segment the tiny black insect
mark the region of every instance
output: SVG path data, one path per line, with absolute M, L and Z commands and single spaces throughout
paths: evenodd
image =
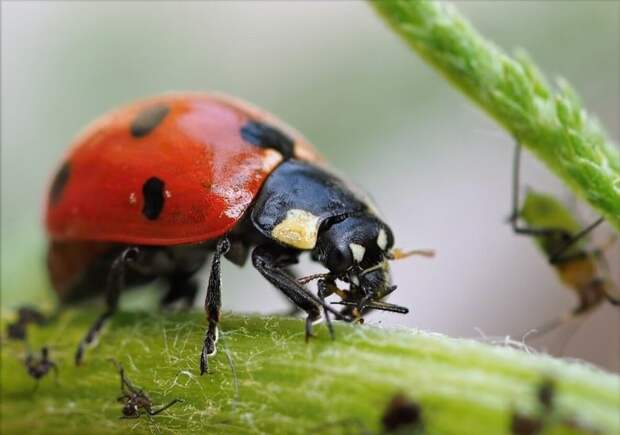
M 125 375 L 124 369 L 120 363 L 112 359 L 111 362 L 115 365 L 119 372 L 121 384 L 121 395 L 117 400 L 123 404 L 122 413 L 122 418 L 128 419 L 133 418 L 138 418 L 144 413 L 150 416 L 156 415 L 162 412 L 178 402 L 183 402 L 179 399 L 175 399 L 166 405 L 156 410 L 152 408 L 153 404 L 148 395 L 141 389 L 133 385 Z
M 35 392 L 38 387 L 40 380 L 53 368 L 56 380 L 58 376 L 58 370 L 57 366 L 49 357 L 49 349 L 44 346 L 41 350 L 41 357 L 37 358 L 30 352 L 24 361 L 24 364 L 29 375 L 37 381 L 35 388 Z
M 8 338 L 18 340 L 25 340 L 27 336 L 27 328 L 28 324 L 34 323 L 42 326 L 45 323 L 46 319 L 44 315 L 35 309 L 30 307 L 22 307 L 18 309 L 18 317 L 16 321 L 8 325 L 7 332 Z

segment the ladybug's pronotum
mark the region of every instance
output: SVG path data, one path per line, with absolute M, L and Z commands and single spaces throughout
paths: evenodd
M 211 272 L 205 304 L 208 325 L 200 361 L 201 374 L 207 370 L 207 357 L 215 354 L 220 314 L 220 257 L 242 266 L 250 255 L 255 269 L 307 314 L 306 337 L 311 335 L 312 323 L 320 319 L 322 308 L 331 331 L 328 314 L 349 322 L 372 308 L 405 313 L 408 309 L 381 301 L 396 288 L 392 286 L 386 260 L 407 255 L 393 248 L 394 239 L 391 231 L 365 197 L 327 169 L 309 143 L 275 117 L 238 100 L 214 94 L 174 94 L 148 99 L 113 111 L 93 123 L 72 145 L 51 183 L 47 204 L 46 223 L 49 239 L 48 266 L 52 283 L 62 302 L 67 303 L 105 291 L 107 309 L 94 323 L 78 347 L 75 362 L 80 363 L 85 346 L 93 341 L 107 319 L 115 312 L 122 289 L 161 278 L 170 285 L 162 304 L 184 301 L 191 305 L 199 287 L 194 275 L 211 258 Z M 330 271 L 320 276 L 318 297 L 287 271 L 304 251 Z M 323 300 L 335 292 L 344 306 L 340 312 Z M 337 280 L 349 285 L 347 290 L 337 287 Z

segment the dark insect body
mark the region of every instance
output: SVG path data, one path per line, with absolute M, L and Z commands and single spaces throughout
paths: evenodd
M 38 382 L 35 387 L 35 391 L 38 388 L 40 380 L 51 370 L 53 370 L 57 379 L 58 373 L 58 369 L 56 364 L 49 358 L 49 349 L 46 347 L 42 347 L 40 359 L 29 353 L 24 362 L 27 371 L 30 376 Z
M 158 409 L 154 410 L 152 401 L 146 393 L 141 389 L 134 386 L 126 376 L 122 365 L 114 360 L 112 360 L 113 364 L 118 368 L 120 379 L 121 396 L 117 400 L 123 404 L 122 413 L 122 418 L 129 419 L 138 418 L 142 415 L 154 416 L 162 412 L 177 403 L 182 402 L 180 399 L 175 399 Z
M 34 308 L 28 307 L 22 307 L 18 309 L 17 318 L 15 322 L 9 324 L 7 328 L 7 334 L 8 338 L 18 340 L 26 340 L 27 336 L 27 326 L 30 324 L 42 325 L 46 323 L 46 319 L 44 315 Z
M 76 352 L 76 362 L 80 364 L 86 347 L 117 308 L 121 290 L 160 278 L 170 286 L 161 303 L 166 304 L 182 301 L 191 306 L 198 289 L 195 274 L 211 258 L 211 270 L 205 303 L 208 325 L 200 358 L 200 371 L 205 374 L 209 356 L 215 355 L 221 304 L 220 264 L 222 257 L 241 267 L 250 257 L 254 267 L 300 309 L 307 313 L 306 337 L 312 336 L 312 324 L 320 319 L 322 310 L 331 333 L 330 315 L 349 322 L 374 309 L 405 313 L 409 310 L 383 301 L 393 290 L 387 261 L 421 252 L 404 253 L 393 249 L 394 234 L 363 195 L 326 169 L 311 145 L 300 135 L 269 114 L 232 98 L 209 94 L 166 95 L 126 106 L 96 121 L 72 146 L 51 186 L 45 221 L 49 238 L 48 268 L 53 286 L 64 304 L 91 297 L 104 290 L 107 308 L 89 330 Z M 288 270 L 305 251 L 330 271 L 319 277 L 319 297 L 305 288 Z M 341 296 L 344 307 L 338 311 L 324 300 L 332 293 Z M 337 280 L 349 286 L 347 290 L 337 288 Z
M 567 209 L 550 195 L 529 191 L 522 207 L 519 200 L 519 181 L 521 145 L 517 143 L 513 165 L 513 209 L 510 220 L 513 230 L 517 234 L 534 238 L 564 284 L 575 292 L 578 298 L 578 304 L 574 309 L 536 330 L 537 335 L 543 334 L 572 319 L 577 318 L 591 312 L 605 301 L 615 305 L 620 305 L 619 289 L 614 285 L 605 270 L 604 251 L 607 247 L 591 250 L 586 246 L 585 237 L 595 228 L 603 222 L 601 218 L 583 230 Z M 525 222 L 526 226 L 519 226 L 520 219 Z

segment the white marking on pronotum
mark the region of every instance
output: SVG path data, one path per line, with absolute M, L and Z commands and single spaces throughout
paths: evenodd
M 131 192 L 129 196 L 129 204 L 132 205 L 136 204 L 137 200 L 135 192 Z
M 358 263 L 362 262 L 363 259 L 366 251 L 365 247 L 359 244 L 353 243 L 349 243 L 349 247 L 353 256 L 354 260 Z
M 283 159 L 282 155 L 278 151 L 271 149 L 265 149 L 262 156 L 261 161 L 261 168 L 264 173 L 270 173 Z
M 376 242 L 378 247 L 382 250 L 385 251 L 388 242 L 387 238 L 387 234 L 383 228 L 379 231 Z
M 292 209 L 288 211 L 284 220 L 274 227 L 271 234 L 273 238 L 287 245 L 300 249 L 313 249 L 317 240 L 319 225 L 319 217 L 318 217 L 307 211 L 299 209 Z

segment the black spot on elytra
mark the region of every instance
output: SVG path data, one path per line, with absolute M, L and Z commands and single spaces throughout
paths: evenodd
M 255 121 L 248 121 L 240 130 L 240 134 L 244 140 L 254 145 L 264 148 L 271 148 L 280 152 L 285 159 L 291 158 L 293 156 L 294 146 L 294 141 L 278 129 L 267 124 Z
M 420 406 L 403 395 L 401 394 L 396 394 L 391 400 L 384 413 L 381 422 L 386 433 L 395 432 L 400 431 L 406 427 L 412 430 L 415 429 L 420 429 L 423 427 L 422 420 L 422 411 Z
M 65 162 L 56 174 L 52 182 L 49 194 L 49 199 L 51 204 L 56 204 L 61 197 L 65 187 L 69 179 L 71 170 L 68 162 Z
M 163 208 L 165 199 L 164 192 L 164 187 L 165 185 L 163 181 L 156 177 L 151 177 L 144 183 L 142 191 L 144 200 L 144 204 L 142 212 L 145 217 L 150 220 L 154 220 L 158 218 Z
M 170 110 L 168 106 L 164 105 L 157 105 L 145 109 L 140 112 L 133 121 L 130 127 L 132 136 L 139 138 L 147 135 L 161 123 L 169 112 Z

